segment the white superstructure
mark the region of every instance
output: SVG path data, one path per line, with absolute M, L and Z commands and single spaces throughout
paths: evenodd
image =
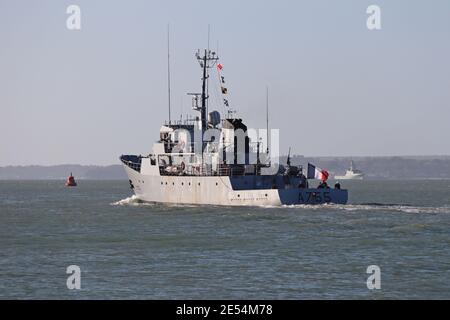
M 335 179 L 340 180 L 363 180 L 364 178 L 364 173 L 361 171 L 355 168 L 353 160 L 351 160 L 350 164 L 350 168 L 346 171 L 345 175 L 341 176 L 335 176 Z

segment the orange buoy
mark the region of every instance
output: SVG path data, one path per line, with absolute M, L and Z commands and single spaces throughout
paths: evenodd
M 71 173 L 66 182 L 66 186 L 70 187 L 74 187 L 78 185 L 77 184 L 74 177 L 73 177 L 72 173 Z

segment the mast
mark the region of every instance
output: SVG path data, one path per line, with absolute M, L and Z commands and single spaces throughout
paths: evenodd
M 208 43 L 207 41 L 208 47 L 207 45 L 208 52 L 210 49 L 210 24 L 208 24 Z
M 210 52 L 210 24 L 208 24 L 208 34 L 207 47 L 207 51 Z M 208 75 L 206 82 L 206 96 L 209 96 L 209 77 Z M 207 100 L 206 103 L 206 114 L 208 113 L 209 109 L 209 100 Z
M 171 125 L 171 86 L 170 67 L 170 24 L 168 24 L 167 27 L 167 58 L 168 78 L 168 105 L 169 125 Z
M 267 143 L 266 153 L 269 154 L 269 89 L 267 85 L 266 90 L 266 122 L 267 138 L 266 145 Z
M 206 130 L 206 105 L 207 95 L 206 91 L 207 75 L 207 50 L 205 50 L 205 54 L 203 58 L 203 70 L 202 87 L 201 108 L 201 114 L 202 130 Z
M 290 166 L 291 164 L 290 157 L 291 147 L 289 147 L 289 150 L 287 160 L 287 165 Z
M 207 126 L 207 101 L 209 97 L 207 91 L 207 82 L 209 77 L 208 73 L 208 69 L 212 67 L 219 59 L 215 52 L 205 49 L 203 58 L 200 55 L 200 51 L 196 52 L 196 56 L 203 71 L 202 83 L 201 104 L 200 113 L 201 111 L 201 118 L 202 130 L 206 130 Z

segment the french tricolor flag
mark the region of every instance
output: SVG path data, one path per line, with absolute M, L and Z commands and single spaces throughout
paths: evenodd
M 328 179 L 329 175 L 328 171 L 324 170 L 321 169 L 309 163 L 308 162 L 308 166 L 307 177 L 309 179 L 315 179 L 325 181 Z

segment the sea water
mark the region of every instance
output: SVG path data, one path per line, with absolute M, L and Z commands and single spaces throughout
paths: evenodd
M 0 298 L 7 299 L 235 299 L 400 299 L 450 299 L 450 181 L 349 181 L 341 184 L 350 191 L 349 205 L 292 206 L 276 207 L 229 207 L 146 204 L 133 197 L 127 181 L 80 181 L 77 188 L 64 187 L 64 181 L 0 181 Z M 79 266 L 81 290 L 69 290 L 67 268 L 72 265 Z M 369 289 L 367 267 L 378 265 L 380 289 Z

